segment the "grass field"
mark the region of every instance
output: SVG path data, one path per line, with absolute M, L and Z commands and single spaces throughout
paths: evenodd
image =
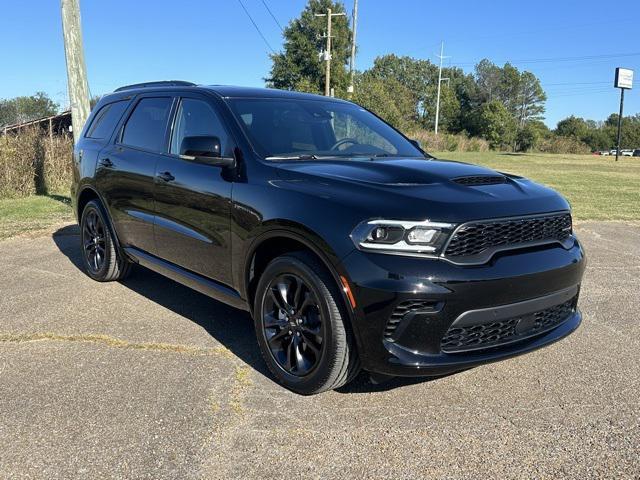
M 68 197 L 53 195 L 48 196 L 32 196 L 24 198 L 10 199 L 0 199 L 0 240 L 14 236 L 44 230 L 54 225 L 73 220 L 73 215 Z
M 616 163 L 613 158 L 588 155 L 516 154 L 489 152 L 446 152 L 437 154 L 438 158 L 463 161 L 487 166 L 502 171 L 528 177 L 557 189 L 571 201 L 575 220 L 640 220 L 640 158 L 623 157 Z M 52 195 L 12 199 L 0 199 L 0 240 L 17 235 L 44 230 L 54 225 L 73 219 L 68 197 Z
M 640 220 L 640 157 L 623 157 L 617 162 L 611 157 L 604 157 L 592 155 L 518 154 L 491 152 L 444 152 L 435 154 L 438 158 L 461 161 L 483 165 L 504 172 L 524 176 L 557 189 L 571 202 L 575 220 Z

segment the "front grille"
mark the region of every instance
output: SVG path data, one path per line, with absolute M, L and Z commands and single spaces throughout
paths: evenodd
M 450 258 L 471 257 L 479 255 L 488 250 L 505 249 L 518 246 L 532 242 L 549 241 L 562 241 L 571 236 L 572 221 L 569 213 L 533 217 L 526 217 L 513 219 L 470 222 L 464 225 L 455 231 L 445 251 L 445 256 Z
M 424 312 L 434 312 L 437 308 L 437 302 L 421 300 L 410 300 L 399 303 L 394 310 L 387 321 L 383 335 L 386 340 L 393 340 L 394 336 L 399 325 L 405 316 L 406 315 L 413 312 L 417 313 Z
M 446 333 L 441 342 L 441 350 L 450 353 L 489 348 L 527 338 L 554 328 L 563 322 L 575 311 L 577 303 L 577 296 L 563 303 L 529 314 L 497 321 L 492 321 L 461 327 L 452 326 Z
M 505 176 L 499 175 L 481 175 L 477 176 L 469 176 L 454 178 L 453 181 L 461 185 L 470 186 L 478 186 L 500 184 L 506 183 L 507 179 Z

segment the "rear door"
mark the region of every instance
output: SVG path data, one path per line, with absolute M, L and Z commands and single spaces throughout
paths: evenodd
M 178 102 L 173 122 L 169 153 L 158 160 L 156 167 L 156 180 L 155 198 L 156 224 L 155 231 L 158 256 L 182 267 L 225 284 L 231 284 L 230 211 L 232 184 L 230 173 L 221 167 L 206 165 L 183 159 L 179 156 L 182 140 L 188 136 L 215 136 L 220 139 L 222 156 L 233 156 L 234 143 L 218 112 L 215 102 L 206 96 L 195 94 L 183 94 Z
M 169 120 L 174 99 L 170 96 L 148 94 L 138 97 L 120 129 L 114 142 L 99 153 L 96 177 L 98 186 L 108 206 L 120 242 L 125 246 L 133 246 L 149 253 L 156 253 L 154 234 L 154 180 L 156 164 L 161 155 L 167 151 Z

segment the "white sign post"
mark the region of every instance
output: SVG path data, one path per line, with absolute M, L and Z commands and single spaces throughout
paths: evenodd
M 620 154 L 621 138 L 621 131 L 623 115 L 624 94 L 626 89 L 632 89 L 633 83 L 633 77 L 634 73 L 633 70 L 617 67 L 615 73 L 614 87 L 621 89 L 620 108 L 618 122 L 616 156 L 616 162 Z

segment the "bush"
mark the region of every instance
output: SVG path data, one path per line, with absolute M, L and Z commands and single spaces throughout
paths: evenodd
M 469 137 L 463 134 L 458 134 L 440 133 L 436 136 L 434 132 L 423 130 L 418 130 L 407 133 L 408 137 L 419 141 L 424 149 L 427 151 L 441 152 L 446 151 L 462 151 L 477 152 L 490 150 L 488 142 L 482 139 L 474 137 Z
M 589 146 L 582 142 L 574 138 L 559 136 L 554 136 L 550 138 L 542 140 L 539 145 L 537 150 L 543 153 L 572 154 L 588 154 L 591 150 Z
M 56 137 L 52 140 L 40 130 L 34 127 L 22 131 L 16 135 L 11 134 L 0 136 L 0 198 L 13 197 L 23 197 L 35 194 L 45 194 L 55 192 L 67 192 L 70 186 L 72 173 L 71 156 L 73 141 L 67 137 Z

